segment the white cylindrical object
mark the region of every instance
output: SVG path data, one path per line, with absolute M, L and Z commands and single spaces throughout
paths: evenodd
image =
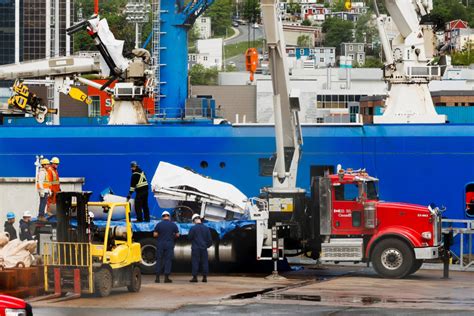
M 15 0 L 15 50 L 15 63 L 19 63 L 20 61 L 20 0 Z
M 71 0 L 66 0 L 66 29 L 70 27 L 71 25 Z M 69 56 L 71 52 L 71 45 L 70 40 L 71 40 L 70 36 L 69 36 L 66 31 L 66 56 Z
M 46 12 L 45 19 L 45 58 L 50 58 L 51 56 L 51 0 L 44 0 L 46 1 L 45 8 Z
M 60 46 L 60 15 L 59 13 L 60 9 L 59 0 L 55 0 L 55 39 L 54 56 L 57 57 L 59 56 Z

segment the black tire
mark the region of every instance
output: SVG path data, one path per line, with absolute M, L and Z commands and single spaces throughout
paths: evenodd
M 130 274 L 131 280 L 130 286 L 129 284 L 127 287 L 129 292 L 139 292 L 141 287 L 141 272 L 139 267 L 137 266 L 133 266 L 131 270 L 131 276 Z
M 156 274 L 156 252 L 157 254 L 156 245 L 156 239 L 152 238 L 144 238 L 139 241 L 141 245 L 141 250 L 142 260 L 140 264 L 140 269 L 143 274 Z
M 94 276 L 94 278 L 95 294 L 100 297 L 106 297 L 110 295 L 112 289 L 113 283 L 113 277 L 111 272 L 110 269 L 106 268 L 102 268 L 96 272 Z
M 423 260 L 419 259 L 417 261 L 416 259 L 413 265 L 410 270 L 409 275 L 416 273 L 421 267 L 423 263 Z
M 386 239 L 379 242 L 375 247 L 372 253 L 372 258 L 371 260 L 375 271 L 381 276 L 385 278 L 403 278 L 410 274 L 410 272 L 415 263 L 415 256 L 413 251 L 406 242 L 401 240 L 392 238 L 393 239 Z

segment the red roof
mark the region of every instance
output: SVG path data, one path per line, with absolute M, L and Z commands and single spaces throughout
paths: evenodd
M 455 20 L 447 22 L 447 28 L 448 30 L 459 29 L 463 29 L 468 28 L 468 22 L 458 19 L 456 20 Z

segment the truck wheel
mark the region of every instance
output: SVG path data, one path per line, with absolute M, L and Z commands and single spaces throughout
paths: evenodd
M 409 274 L 415 262 L 415 257 L 413 251 L 407 244 L 407 243 L 398 239 L 386 239 L 378 243 L 373 250 L 372 261 L 374 269 L 380 276 L 387 278 L 404 278 Z
M 106 268 L 102 268 L 96 272 L 94 276 L 94 278 L 95 294 L 100 297 L 105 297 L 109 296 L 112 289 L 113 281 L 113 279 L 112 274 L 110 270 Z
M 416 273 L 421 267 L 423 263 L 423 260 L 418 259 L 417 261 L 416 259 L 413 265 L 410 270 L 409 275 Z
M 156 256 L 157 252 L 156 247 L 156 239 L 152 238 L 144 238 L 139 241 L 141 245 L 141 251 L 142 259 L 140 265 L 141 272 L 144 274 L 154 274 L 156 271 Z
M 129 286 L 127 286 L 129 292 L 139 292 L 141 287 L 141 272 L 139 267 L 135 266 L 133 266 L 131 270 L 131 282 Z

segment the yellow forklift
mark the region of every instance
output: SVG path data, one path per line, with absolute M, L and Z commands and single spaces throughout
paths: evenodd
M 132 241 L 132 234 L 129 203 L 114 203 L 88 202 L 91 192 L 60 192 L 57 196 L 57 223 L 52 229 L 51 241 L 47 241 L 41 244 L 44 261 L 44 275 L 45 291 L 55 293 L 42 298 L 62 300 L 80 297 L 81 294 L 95 294 L 100 297 L 108 296 L 113 288 L 126 286 L 130 292 L 139 292 L 141 285 L 141 273 L 139 267 L 141 260 L 141 245 Z M 92 213 L 89 213 L 89 207 L 103 210 L 107 215 L 107 221 L 105 227 L 99 227 L 94 224 Z M 112 226 L 111 221 L 114 210 L 120 207 L 125 207 L 125 220 L 121 226 Z M 65 297 L 61 296 L 68 293 L 73 293 Z

